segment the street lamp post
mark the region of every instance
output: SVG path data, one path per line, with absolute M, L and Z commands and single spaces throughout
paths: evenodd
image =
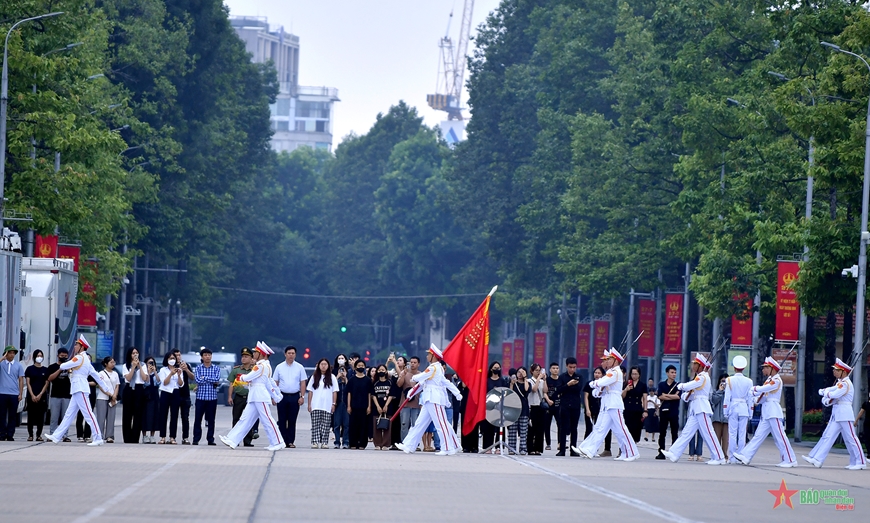
M 870 232 L 868 232 L 868 206 L 870 198 L 870 100 L 868 100 L 868 108 L 865 127 L 865 152 L 863 178 L 861 223 L 859 249 L 858 272 L 858 283 L 856 305 L 855 340 L 853 350 L 856 354 L 860 354 L 864 344 L 864 329 L 866 321 L 865 304 L 867 249 L 867 243 L 870 238 Z M 857 412 L 860 408 L 864 395 L 860 393 L 863 389 L 861 380 L 862 368 L 861 358 L 854 362 L 852 378 L 858 392 L 854 394 L 853 403 L 853 409 Z M 857 58 L 870 70 L 870 64 L 861 56 L 827 42 L 821 42 L 821 44 L 834 50 Z
M 2 68 L 2 80 L 0 80 L 0 231 L 4 230 L 3 215 L 5 211 L 4 199 L 5 177 L 6 135 L 6 127 L 8 96 L 8 39 L 14 29 L 23 23 L 55 16 L 63 14 L 63 12 L 54 12 L 21 20 L 12 25 L 5 37 Z

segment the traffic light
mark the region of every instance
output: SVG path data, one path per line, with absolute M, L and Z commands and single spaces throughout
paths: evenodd
M 303 356 L 304 359 L 308 359 L 310 356 L 310 348 L 307 348 L 306 346 Z
M 343 325 L 340 327 L 340 331 L 343 333 L 347 332 L 347 327 Z

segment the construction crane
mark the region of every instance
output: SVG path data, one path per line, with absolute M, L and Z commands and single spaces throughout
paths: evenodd
M 474 0 L 465 0 L 462 15 L 458 44 L 454 50 L 453 42 L 449 35 L 450 27 L 450 22 L 448 24 L 447 33 L 439 42 L 441 56 L 436 87 L 436 94 L 427 96 L 427 104 L 434 109 L 447 112 L 448 120 L 464 120 L 461 105 L 461 95 L 463 87 L 466 64 L 466 59 L 470 37 Z M 453 13 L 451 10 L 450 18 L 452 22 Z

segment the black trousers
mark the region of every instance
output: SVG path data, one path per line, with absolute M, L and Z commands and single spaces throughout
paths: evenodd
M 559 425 L 558 411 L 559 407 L 554 404 L 547 411 L 546 428 L 544 432 L 545 441 L 547 446 L 551 445 L 551 428 L 553 419 L 555 418 L 557 427 L 557 433 L 562 434 Z M 561 441 L 561 437 L 560 435 L 558 437 Z
M 0 438 L 5 439 L 10 439 L 14 438 L 15 430 L 19 420 L 17 409 L 19 401 L 17 395 L 5 394 L 0 394 Z
M 671 445 L 678 438 L 679 422 L 679 409 L 671 409 L 666 411 L 660 411 L 660 430 L 659 449 L 661 450 L 665 449 L 665 439 L 668 427 L 670 424 L 671 440 Z
M 488 424 L 488 422 L 484 421 L 477 424 L 473 430 L 467 435 L 463 433 L 461 436 L 461 443 L 463 452 L 470 453 L 479 453 L 479 435 L 482 424 Z
M 243 396 L 235 393 L 233 393 L 232 425 L 234 426 L 239 420 L 247 404 L 247 396 Z M 251 447 L 253 438 L 253 431 L 258 427 L 259 419 L 257 421 L 243 439 L 243 444 Z
M 284 440 L 285 444 L 295 444 L 296 428 L 297 420 L 300 407 L 298 401 L 300 397 L 300 393 L 285 393 L 281 401 L 277 404 L 278 422 L 279 430 Z
M 488 422 L 485 420 L 479 423 L 480 432 L 482 437 L 482 442 L 481 442 L 483 449 L 487 449 L 494 445 L 496 436 L 498 433 L 498 428 Z
M 28 420 L 27 425 L 28 435 L 32 437 L 34 436 L 33 429 L 36 425 L 36 436 L 38 437 L 42 435 L 43 429 L 45 422 L 46 412 L 48 408 L 48 400 L 45 398 L 38 402 L 33 402 L 28 393 L 24 392 L 28 395 L 26 403 L 28 415 Z
M 122 435 L 124 443 L 139 443 L 142 424 L 145 412 L 145 400 L 144 385 L 139 385 L 134 388 L 128 384 L 123 388 L 122 399 L 123 406 L 122 419 Z
M 569 407 L 562 404 L 559 409 L 560 431 L 559 440 L 560 438 L 560 451 L 567 451 L 566 442 L 570 434 L 570 446 L 577 446 L 578 429 L 581 412 L 581 407 Z
M 632 437 L 636 443 L 640 441 L 641 434 L 643 429 L 643 415 L 644 411 L 628 411 L 627 409 L 624 413 L 624 418 L 626 425 Z
M 190 396 L 181 396 L 179 401 L 182 429 L 182 439 L 187 440 L 190 433 L 190 424 L 189 419 L 191 407 L 191 401 Z
M 350 415 L 349 432 L 349 443 L 350 448 L 366 448 L 368 441 L 368 434 L 369 424 L 367 423 L 368 417 L 364 408 L 353 409 Z
M 161 438 L 167 437 L 167 420 L 169 423 L 169 437 L 174 440 L 177 435 L 178 416 L 180 405 L 180 394 L 172 393 L 164 391 L 160 391 L 160 421 L 159 434 Z
M 208 443 L 214 443 L 214 431 L 216 411 L 217 404 L 217 400 L 203 400 L 197 399 L 195 406 L 195 421 L 193 433 L 193 444 L 198 443 L 202 437 L 202 420 L 204 415 L 208 428 L 206 438 Z
M 530 453 L 534 452 L 541 453 L 544 451 L 544 432 L 549 429 L 547 411 L 539 406 L 530 406 L 530 420 L 531 424 L 528 431 L 527 440 L 527 451 Z

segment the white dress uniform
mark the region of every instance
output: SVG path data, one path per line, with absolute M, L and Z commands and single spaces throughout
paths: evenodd
M 58 443 L 63 440 L 69 428 L 76 418 L 77 413 L 81 412 L 84 419 L 91 428 L 93 437 L 90 446 L 97 446 L 103 444 L 102 434 L 89 402 L 90 386 L 87 380 L 88 376 L 92 377 L 103 390 L 113 390 L 113 387 L 102 379 L 92 366 L 89 355 L 85 351 L 90 347 L 81 335 L 77 343 L 81 344 L 85 350 L 75 356 L 70 360 L 60 365 L 60 370 L 69 370 L 71 400 L 62 420 L 54 433 L 45 436 L 48 440 Z
M 258 342 L 255 349 L 267 357 L 259 360 L 248 374 L 240 375 L 238 379 L 249 384 L 249 389 L 246 405 L 239 420 L 226 436 L 220 436 L 221 441 L 232 448 L 236 448 L 240 444 L 255 422 L 259 419 L 262 430 L 266 432 L 270 444 L 267 450 L 274 451 L 284 449 L 285 443 L 271 414 L 270 405 L 276 394 L 273 390 L 275 383 L 272 379 L 272 370 L 267 358 L 274 353 L 264 342 Z
M 854 387 L 850 379 L 846 376 L 830 387 L 819 390 L 824 406 L 832 405 L 832 416 L 822 436 L 808 456 L 802 458 L 817 467 L 821 467 L 838 436 L 841 435 L 850 455 L 850 462 L 847 468 L 851 470 L 859 470 L 866 469 L 867 463 L 861 444 L 857 437 L 854 425 L 855 418 L 852 403 L 854 395 Z M 850 373 L 852 369 L 838 358 L 834 367 Z
M 677 389 L 684 392 L 683 399 L 688 402 L 689 406 L 687 419 L 680 436 L 672 445 L 668 451 L 662 451 L 664 455 L 674 463 L 679 460 L 689 443 L 696 433 L 700 433 L 703 440 L 708 446 L 710 450 L 711 458 L 706 464 L 713 465 L 720 465 L 725 463 L 725 456 L 718 439 L 713 431 L 711 419 L 712 411 L 710 403 L 711 384 L 709 375 L 706 370 L 711 366 L 704 356 L 699 354 L 694 361 L 699 364 L 702 370 L 698 372 L 692 381 L 678 384 Z
M 738 371 L 732 376 L 726 379 L 725 393 L 723 405 L 723 412 L 728 422 L 729 448 L 731 452 L 730 463 L 736 463 L 733 453 L 742 453 L 746 444 L 746 431 L 750 413 L 749 405 L 754 402 L 750 390 L 753 385 L 753 381 Z M 746 365 L 746 359 L 742 356 L 735 356 L 733 364 L 736 369 L 744 369 Z
M 780 403 L 783 386 L 781 377 L 777 374 L 773 374 L 765 380 L 764 385 L 751 387 L 751 394 L 758 397 L 757 401 L 762 404 L 761 419 L 752 438 L 743 451 L 734 453 L 734 457 L 743 464 L 748 465 L 769 433 L 773 436 L 774 441 L 780 452 L 782 461 L 776 466 L 788 468 L 796 466 L 797 464 L 794 452 L 786 435 L 783 423 L 784 415 Z M 778 372 L 781 368 L 780 364 L 770 357 L 766 357 L 764 365 L 770 367 Z
M 626 461 L 633 461 L 639 458 L 638 450 L 632 437 L 625 424 L 623 413 L 624 405 L 622 396 L 623 382 L 623 374 L 619 365 L 624 359 L 616 350 L 613 349 L 604 353 L 605 359 L 609 357 L 616 359 L 616 364 L 608 370 L 603 377 L 590 383 L 590 387 L 598 391 L 598 395 L 601 399 L 601 410 L 592 432 L 578 447 L 571 449 L 590 459 L 594 457 L 608 432 L 612 431 L 616 437 L 622 450 L 621 455 L 615 460 Z
M 420 395 L 421 412 L 405 438 L 397 447 L 407 453 L 413 453 L 417 448 L 425 431 L 432 421 L 444 447 L 437 455 L 451 455 L 457 453 L 460 448 L 458 439 L 446 414 L 445 406 L 449 405 L 448 390 L 458 399 L 462 397 L 459 391 L 444 375 L 443 366 L 438 362 L 430 364 L 424 372 L 414 375 L 411 379 L 419 386 L 409 392 L 409 397 L 417 389 Z M 442 354 L 433 344 L 428 350 L 441 360 Z

